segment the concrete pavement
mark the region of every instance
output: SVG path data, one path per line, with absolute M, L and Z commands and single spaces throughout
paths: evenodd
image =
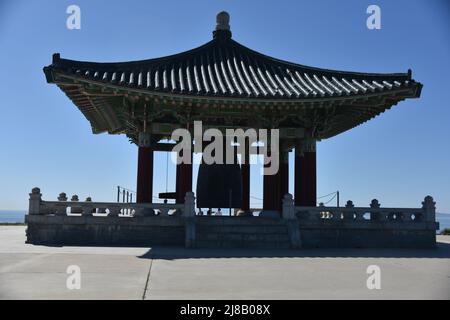
M 439 237 L 439 248 L 435 250 L 361 249 L 309 250 L 216 250 L 173 248 L 45 247 L 25 244 L 25 226 L 0 226 L 0 299 L 226 299 L 450 299 L 450 237 Z M 68 265 L 78 265 L 81 270 L 81 290 L 68 290 L 65 282 L 69 276 L 66 272 Z M 368 265 L 378 265 L 381 270 L 381 290 L 369 290 L 365 283 L 369 276 L 366 272 Z

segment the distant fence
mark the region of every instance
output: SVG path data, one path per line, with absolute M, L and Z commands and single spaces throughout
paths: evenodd
M 117 202 L 128 203 L 132 203 L 134 198 L 135 200 L 136 198 L 136 192 L 132 190 L 119 186 L 117 186 Z

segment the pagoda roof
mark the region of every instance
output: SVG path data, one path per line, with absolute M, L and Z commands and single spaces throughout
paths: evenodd
M 217 24 L 212 40 L 201 46 L 181 53 L 158 58 L 136 61 L 102 63 L 62 59 L 58 53 L 54 54 L 52 64 L 43 68 L 48 83 L 56 83 L 75 104 L 90 122 L 94 133 L 125 133 L 134 139 L 142 126 L 144 117 L 148 117 L 147 109 L 130 107 L 127 100 L 142 99 L 152 105 L 153 121 L 158 120 L 158 108 L 171 108 L 176 112 L 192 112 L 187 109 L 175 111 L 177 107 L 189 106 L 197 116 L 210 112 L 222 113 L 223 121 L 229 123 L 229 117 L 241 118 L 249 126 L 255 117 L 255 112 L 277 110 L 279 118 L 293 119 L 302 118 L 304 125 L 315 127 L 319 114 L 327 114 L 321 124 L 323 128 L 317 138 L 327 138 L 352 128 L 378 115 L 404 99 L 420 97 L 422 84 L 413 80 L 411 70 L 401 73 L 365 73 L 333 70 L 307 66 L 274 58 L 251 49 L 233 40 L 229 25 L 229 15 L 223 11 L 217 17 Z M 161 121 L 177 122 L 161 115 Z M 272 114 L 269 118 L 274 119 L 278 115 Z M 291 121 L 290 126 L 297 126 Z
M 142 90 L 154 93 L 169 93 L 180 95 L 251 99 L 311 99 L 346 96 L 355 96 L 410 88 L 410 97 L 414 98 L 420 95 L 421 84 L 412 79 L 410 70 L 403 73 L 368 73 L 341 71 L 312 67 L 282 60 L 268 56 L 248 48 L 232 39 L 230 30 L 215 30 L 213 40 L 197 48 L 173 55 L 146 60 L 110 63 L 91 62 L 62 59 L 58 53 L 53 56 L 53 63 L 44 69 L 48 83 L 57 83 L 59 78 L 69 77 L 122 87 Z

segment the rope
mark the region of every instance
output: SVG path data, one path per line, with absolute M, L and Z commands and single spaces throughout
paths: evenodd
M 337 193 L 335 193 L 333 197 L 323 204 L 325 205 L 329 203 L 337 197 Z
M 336 195 L 337 193 L 337 191 L 330 193 L 326 195 L 318 197 L 316 198 L 319 199 L 324 198 L 334 194 Z

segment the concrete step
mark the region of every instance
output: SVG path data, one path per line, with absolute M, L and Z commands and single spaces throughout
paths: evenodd
M 195 246 L 202 248 L 290 248 L 290 240 L 287 227 L 285 223 L 282 219 L 265 218 L 223 217 L 201 217 L 196 220 L 196 239 Z
M 201 225 L 197 225 L 197 232 L 225 233 L 234 233 L 251 234 L 256 233 L 260 234 L 262 233 L 266 234 L 281 233 L 287 233 L 286 225 L 275 225 L 277 226 L 269 225 L 235 225 L 217 226 L 207 225 L 209 226 Z
M 221 217 L 213 216 L 215 217 L 196 216 L 196 224 L 201 225 L 249 225 L 253 226 L 264 225 L 283 225 L 286 223 L 281 219 L 268 218 L 252 217 L 229 217 L 225 216 Z
M 289 242 L 289 237 L 287 233 L 260 234 L 256 233 L 251 234 L 233 233 L 201 233 L 197 232 L 196 239 L 200 240 L 211 241 L 257 241 L 280 242 Z
M 201 248 L 262 248 L 275 248 L 286 249 L 290 248 L 290 243 L 286 241 L 281 242 L 273 241 L 275 242 L 267 241 L 239 241 L 235 240 L 221 241 L 197 240 L 196 243 L 196 247 Z

